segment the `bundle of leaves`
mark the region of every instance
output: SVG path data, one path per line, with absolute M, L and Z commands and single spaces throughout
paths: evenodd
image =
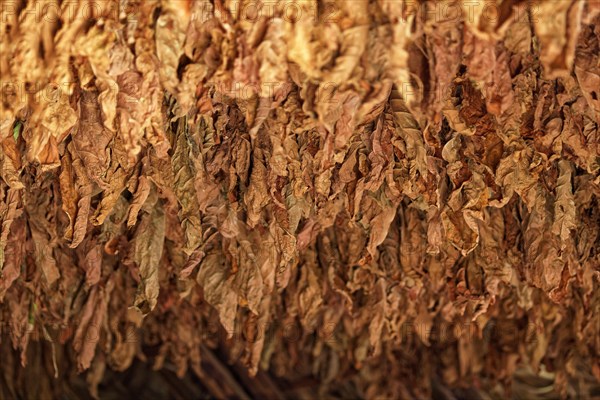
M 156 370 L 167 365 L 180 376 L 222 376 L 224 367 L 206 367 L 207 360 L 223 358 L 250 374 L 298 389 L 297 397 L 423 398 L 450 388 L 477 387 L 507 395 L 519 370 L 536 375 L 563 397 L 585 392 L 588 383 L 600 380 L 600 3 L 596 0 L 456 2 L 384 0 L 313 0 L 268 2 L 223 0 L 3 0 L 0 10 L 0 314 L 4 381 L 17 386 L 13 364 L 27 365 L 33 345 L 45 353 L 44 362 L 58 377 L 84 371 L 93 395 L 109 371 L 125 371 L 136 360 L 148 360 Z M 217 397 L 239 396 L 226 390 L 228 380 L 209 380 L 208 389 Z

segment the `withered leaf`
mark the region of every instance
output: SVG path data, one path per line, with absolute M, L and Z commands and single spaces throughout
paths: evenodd
M 141 281 L 134 302 L 134 306 L 140 310 L 144 315 L 153 310 L 157 303 L 157 299 L 159 294 L 159 269 L 162 256 L 165 237 L 165 224 L 166 218 L 163 209 L 158 204 L 153 207 L 151 212 L 143 215 L 137 228 L 133 245 L 134 259 L 138 266 Z
M 273 2 L 188 0 L 19 0 L 0 5 L 0 328 L 0 398 L 70 397 L 82 387 L 71 369 L 89 370 L 85 377 L 92 396 L 111 398 L 121 376 L 144 377 L 143 398 L 165 379 L 152 379 L 150 369 L 170 368 L 178 374 L 176 397 L 255 398 L 594 398 L 600 381 L 600 211 L 600 3 L 594 0 L 530 1 L 517 0 L 463 1 L 310 0 Z M 186 383 L 198 378 L 203 390 L 187 392 Z

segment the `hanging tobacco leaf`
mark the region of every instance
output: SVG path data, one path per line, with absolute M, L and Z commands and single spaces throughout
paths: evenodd
M 155 398 L 539 398 L 592 398 L 600 396 L 600 3 L 595 0 L 518 1 L 290 0 L 271 2 L 248 0 L 2 0 L 0 8 L 0 398 L 104 398 L 129 396 Z

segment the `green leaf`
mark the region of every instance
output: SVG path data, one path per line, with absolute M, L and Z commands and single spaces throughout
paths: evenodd
M 23 125 L 22 122 L 19 121 L 18 120 L 13 129 L 13 137 L 15 141 L 17 141 L 20 134 L 21 129 Z

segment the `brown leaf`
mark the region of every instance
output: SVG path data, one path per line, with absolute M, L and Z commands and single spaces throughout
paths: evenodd
M 160 263 L 163 252 L 165 233 L 165 216 L 164 211 L 161 206 L 157 204 L 153 208 L 151 213 L 144 214 L 140 223 L 136 231 L 133 247 L 134 255 L 134 259 L 138 266 L 141 280 L 134 302 L 134 306 L 140 310 L 144 315 L 155 309 L 159 293 L 159 273 Z

